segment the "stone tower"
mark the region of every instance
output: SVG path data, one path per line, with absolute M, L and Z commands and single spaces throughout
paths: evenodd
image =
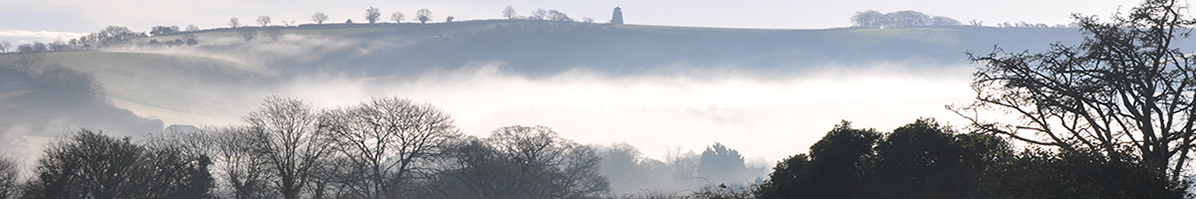
M 618 7 L 614 8 L 614 9 L 612 18 L 610 22 L 612 24 L 622 24 L 624 23 L 622 14 L 621 10 L 622 9 Z

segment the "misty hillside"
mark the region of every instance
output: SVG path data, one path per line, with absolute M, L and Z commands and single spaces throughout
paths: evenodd
M 987 53 L 997 44 L 1006 49 L 1040 51 L 1056 41 L 1074 45 L 1080 40 L 1078 30 L 1065 28 L 1002 28 L 961 26 L 953 27 L 896 29 L 843 28 L 816 30 L 771 30 L 675 27 L 520 20 L 486 20 L 431 24 L 344 24 L 302 25 L 295 27 L 256 27 L 222 28 L 134 39 L 106 50 L 39 53 L 33 64 L 23 64 L 25 54 L 0 54 L 0 66 L 6 66 L 5 82 L 40 87 L 25 72 L 37 67 L 58 66 L 90 75 L 98 83 L 94 92 L 107 97 L 100 101 L 58 102 L 21 101 L 22 97 L 39 93 L 16 89 L 4 90 L 2 105 L 21 113 L 23 119 L 54 118 L 74 114 L 53 109 L 81 104 L 98 110 L 113 106 L 127 109 L 140 116 L 175 123 L 205 125 L 233 123 L 264 96 L 276 93 L 287 84 L 306 78 L 326 76 L 409 78 L 430 72 L 441 72 L 492 66 L 505 73 L 531 77 L 545 77 L 576 70 L 609 75 L 699 73 L 705 71 L 731 71 L 760 75 L 784 76 L 834 68 L 868 68 L 880 63 L 893 63 L 930 70 L 969 65 L 964 52 Z M 146 123 L 122 117 L 100 116 L 95 120 L 122 120 L 122 128 L 107 128 L 112 131 L 146 131 Z M 197 45 L 160 45 L 164 42 L 195 37 Z M 55 125 L 67 127 L 93 127 L 98 121 Z M 20 121 L 7 119 L 0 128 L 9 131 Z M 127 115 L 127 111 L 112 109 L 106 114 Z M 114 132 L 118 134 L 137 135 L 147 132 Z
M 219 54 L 255 51 L 257 56 L 247 59 L 288 72 L 308 73 L 315 69 L 353 74 L 398 75 L 417 73 L 429 70 L 450 70 L 477 63 L 502 63 L 504 69 L 524 74 L 549 75 L 576 68 L 580 68 L 612 74 L 648 73 L 670 73 L 680 69 L 728 69 L 762 72 L 795 72 L 831 66 L 861 67 L 880 62 L 907 62 L 928 65 L 954 65 L 967 64 L 965 51 L 988 52 L 997 44 L 1006 49 L 1038 51 L 1055 42 L 1076 43 L 1080 40 L 1078 30 L 1065 28 L 1001 28 L 960 26 L 956 27 L 893 29 L 846 28 L 817 30 L 780 30 L 734 29 L 623 25 L 521 20 L 487 20 L 431 24 L 362 24 L 304 25 L 296 27 L 247 27 L 232 29 L 217 29 L 139 39 L 131 42 L 143 45 L 151 40 L 165 41 L 182 38 L 188 34 L 193 34 L 200 44 L 190 50 Z M 245 31 L 257 32 L 255 38 L 247 45 L 240 36 Z M 275 30 L 282 35 L 277 41 L 266 34 Z M 142 47 L 142 51 L 156 52 L 169 51 Z

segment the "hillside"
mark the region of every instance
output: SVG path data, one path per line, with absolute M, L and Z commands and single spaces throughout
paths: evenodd
M 1016 51 L 1025 50 L 1040 51 L 1053 42 L 1076 43 L 1080 40 L 1078 30 L 1059 28 L 1026 28 L 954 27 L 903 29 L 874 29 L 848 28 L 813 30 L 772 30 L 705 28 L 597 24 L 514 20 L 488 20 L 431 24 L 372 24 L 306 25 L 295 27 L 256 27 L 208 30 L 194 33 L 200 43 L 194 50 L 210 53 L 227 54 L 256 52 L 257 57 L 245 58 L 292 71 L 312 72 L 293 68 L 365 74 L 416 74 L 430 70 L 451 70 L 478 62 L 502 62 L 504 70 L 533 75 L 549 75 L 577 68 L 581 68 L 610 74 L 669 73 L 679 70 L 710 69 L 729 69 L 759 72 L 799 72 L 829 66 L 864 67 L 880 62 L 909 62 L 926 65 L 966 65 L 965 51 L 987 53 L 996 45 Z M 259 32 L 253 42 L 245 44 L 238 35 L 245 31 Z M 182 34 L 131 41 L 136 44 L 145 44 L 151 39 L 168 40 L 181 38 Z M 277 42 L 263 35 L 267 31 L 280 31 L 284 36 Z
M 75 117 L 93 117 L 97 121 L 47 124 L 32 129 L 94 127 L 99 123 L 128 124 L 138 126 L 125 128 L 103 127 L 120 135 L 140 135 L 169 124 L 220 125 L 235 123 L 267 94 L 300 95 L 332 107 L 365 96 L 411 96 L 436 89 L 458 89 L 443 92 L 459 106 L 438 104 L 454 114 L 468 133 L 482 134 L 500 124 L 524 123 L 545 124 L 562 123 L 570 136 L 586 142 L 631 139 L 627 137 L 586 134 L 582 127 L 608 126 L 594 115 L 579 114 L 590 109 L 549 107 L 583 99 L 596 101 L 597 114 L 618 118 L 625 111 L 639 115 L 645 125 L 656 125 L 648 115 L 675 121 L 714 121 L 708 126 L 691 126 L 704 131 L 740 131 L 738 127 L 717 125 L 756 125 L 743 121 L 744 113 L 772 114 L 810 110 L 832 111 L 852 104 L 841 100 L 861 94 L 841 93 L 841 97 L 789 100 L 827 92 L 783 90 L 827 87 L 817 82 L 828 82 L 858 89 L 885 90 L 871 85 L 896 79 L 859 82 L 834 76 L 812 83 L 794 83 L 808 75 L 828 70 L 851 69 L 865 70 L 886 64 L 902 68 L 891 75 L 914 78 L 948 78 L 952 82 L 966 79 L 971 68 L 964 52 L 988 53 L 997 45 L 1010 51 L 1041 51 L 1051 43 L 1076 44 L 1081 38 L 1077 29 L 1044 28 L 941 27 L 937 28 L 887 29 L 844 28 L 815 30 L 771 30 L 619 25 L 516 20 L 491 20 L 428 24 L 340 24 L 269 27 L 223 28 L 136 39 L 121 47 L 104 50 L 43 53 L 37 66 L 59 66 L 92 75 L 105 98 L 85 105 L 112 114 Z M 663 99 L 652 103 L 677 104 L 667 97 L 684 98 L 688 95 L 718 99 L 724 98 L 703 93 L 704 85 L 761 85 L 789 98 L 758 99 L 720 109 L 716 100 L 698 99 L 708 104 L 665 106 L 634 104 L 624 107 L 626 99 Z M 58 118 L 72 113 L 59 111 L 41 111 L 68 104 L 26 99 L 18 103 L 10 96 L 29 96 L 25 88 L 0 91 L 0 107 L 22 111 L 2 118 Z M 907 102 L 941 111 L 942 103 L 952 103 L 957 99 L 941 90 L 919 91 L 934 99 L 893 96 L 897 101 L 869 106 L 878 108 L 911 106 Z M 737 74 L 779 81 L 738 83 L 737 77 L 709 82 L 699 76 L 710 74 Z M 0 65 L 22 71 L 21 54 L 0 54 Z M 151 45 L 151 40 L 169 41 L 193 36 L 199 43 L 194 46 Z M 523 113 L 537 113 L 563 119 L 524 121 Z M 515 94 L 502 93 L 503 85 L 522 86 L 536 84 Z M 0 128 L 10 135 L 18 122 L 0 121 Z M 793 126 L 770 126 L 747 129 L 756 133 Z M 872 116 L 898 118 L 894 113 L 915 114 L 905 110 Z M 709 145 L 704 139 L 672 145 Z M 675 89 L 682 94 L 643 90 L 656 88 Z M 712 139 L 732 144 L 743 136 Z M 875 112 L 870 109 L 850 109 L 850 114 Z M 574 117 L 593 119 L 593 124 L 567 119 Z M 633 96 L 608 96 L 601 92 L 629 93 Z M 522 104 L 546 100 L 547 107 Z M 249 31 L 255 36 L 249 43 L 241 35 Z M 664 139 L 680 131 L 649 136 Z M 851 114 L 826 120 L 861 118 Z M 497 70 L 480 76 L 469 71 Z M 936 80 L 914 84 L 943 85 Z M 282 33 L 277 39 L 269 37 L 268 32 Z M 739 94 L 733 97 L 753 98 L 752 94 Z M 25 74 L 0 74 L 0 77 L 19 76 Z M 628 92 L 610 89 L 632 87 Z M 783 150 L 772 150 L 779 154 L 793 154 Z M 463 77 L 452 76 L 462 71 L 468 73 Z M 555 92 L 544 97 L 536 92 Z M 773 119 L 766 122 L 792 123 Z M 415 100 L 431 100 L 427 95 Z M 529 90 L 542 87 L 549 91 Z

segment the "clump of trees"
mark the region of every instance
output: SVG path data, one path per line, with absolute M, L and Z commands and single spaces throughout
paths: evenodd
M 594 147 L 578 144 L 543 126 L 512 126 L 500 128 L 485 138 L 462 135 L 449 115 L 429 105 L 398 98 L 381 98 L 349 107 L 321 110 L 295 98 L 268 97 L 260 108 L 244 117 L 245 125 L 188 130 L 176 128 L 138 143 L 128 138 L 113 138 L 91 130 L 82 130 L 50 146 L 38 161 L 35 177 L 23 183 L 19 191 L 2 195 L 32 198 L 194 198 L 217 197 L 244 198 L 594 198 L 606 195 L 609 189 L 608 181 L 598 172 L 600 159 Z M 0 191 L 4 191 L 5 172 L 13 171 L 0 161 Z
M 573 22 L 577 20 L 575 20 L 564 13 L 556 10 L 546 10 L 541 8 L 534 10 L 530 16 L 518 16 L 515 9 L 511 6 L 507 6 L 503 11 L 503 17 L 509 19 L 539 20 L 556 21 Z
M 753 190 L 731 190 L 724 188 L 709 188 L 703 194 L 722 196 L 742 195 L 749 191 L 758 198 L 1027 198 L 1188 198 L 1186 183 L 1166 178 L 1139 161 L 1112 159 L 1108 156 L 1096 153 L 1079 153 L 1038 148 L 1029 148 L 1015 154 L 1007 141 L 996 135 L 982 132 L 958 133 L 930 119 L 919 120 L 896 129 L 889 133 L 880 133 L 873 129 L 855 129 L 847 122 L 838 125 L 810 148 L 809 152 L 788 157 L 777 164 L 768 181 L 759 185 Z
M 851 18 L 852 23 L 854 27 L 879 28 L 901 28 L 924 27 L 957 26 L 963 25 L 958 21 L 949 17 L 939 16 L 931 16 L 920 12 L 907 10 L 908 11 L 899 11 L 887 13 L 883 13 L 873 10 L 869 10 L 855 13 Z
M 182 153 L 179 148 L 173 148 L 168 146 L 150 147 L 132 143 L 129 138 L 118 139 L 85 129 L 74 134 L 68 139 L 51 144 L 37 162 L 35 172 L 36 176 L 24 184 L 23 197 L 30 198 L 200 198 L 209 197 L 209 192 L 213 185 L 213 180 L 207 169 L 211 162 L 206 156 L 194 156 Z

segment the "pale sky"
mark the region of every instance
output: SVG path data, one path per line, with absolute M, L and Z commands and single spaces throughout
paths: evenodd
M 504 1 L 482 0 L 401 0 L 379 1 L 353 0 L 206 0 L 202 1 L 156 0 L 0 0 L 3 10 L 0 15 L 0 39 L 20 37 L 35 37 L 43 40 L 58 37 L 54 32 L 80 33 L 95 32 L 109 25 L 125 26 L 137 31 L 148 31 L 151 27 L 159 25 L 186 27 L 193 24 L 203 28 L 225 27 L 229 18 L 236 17 L 244 24 L 253 24 L 253 19 L 262 15 L 271 16 L 275 21 L 292 20 L 298 23 L 311 23 L 310 16 L 317 11 L 326 13 L 332 22 L 343 22 L 348 19 L 361 22 L 366 8 L 373 6 L 381 9 L 384 19 L 388 19 L 391 13 L 399 11 L 411 17 L 417 9 L 426 8 L 432 11 L 435 22 L 442 22 L 446 16 L 454 16 L 456 20 L 500 19 L 503 8 L 513 6 L 521 16 L 539 8 L 558 10 L 578 20 L 588 16 L 598 22 L 609 21 L 613 7 L 623 7 L 626 24 L 743 28 L 797 29 L 818 29 L 850 26 L 849 18 L 855 11 L 876 10 L 884 13 L 905 10 L 915 10 L 931 15 L 952 17 L 962 22 L 980 20 L 990 25 L 1002 22 L 1018 22 L 1043 23 L 1052 25 L 1071 23 L 1070 13 L 1107 16 L 1121 9 L 1126 10 L 1140 2 L 1129 0 L 1015 0 L 993 1 L 967 0 L 852 0 L 846 1 L 804 0 L 756 0 L 734 1 L 692 0 L 654 0 L 648 1 L 614 0 L 563 1 L 557 0 L 514 0 Z

